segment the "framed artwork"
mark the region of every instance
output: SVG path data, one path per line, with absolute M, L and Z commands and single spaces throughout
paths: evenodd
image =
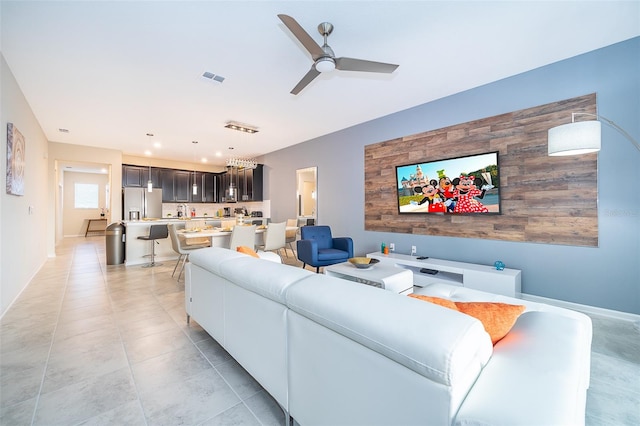
M 25 141 L 23 136 L 16 127 L 11 123 L 7 123 L 7 153 L 6 190 L 7 194 L 22 196 L 24 195 L 25 150 Z

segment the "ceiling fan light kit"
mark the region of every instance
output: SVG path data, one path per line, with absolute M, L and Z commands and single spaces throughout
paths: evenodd
M 277 15 L 285 25 L 310 54 L 314 62 L 307 73 L 294 88 L 291 93 L 296 95 L 317 77 L 321 73 L 333 71 L 335 69 L 343 71 L 353 71 L 383 73 L 392 73 L 400 65 L 343 57 L 336 58 L 333 50 L 327 43 L 327 39 L 334 27 L 331 23 L 325 22 L 318 25 L 318 32 L 323 36 L 324 42 L 321 48 L 299 24 L 294 18 L 284 14 Z
M 324 58 L 320 58 L 316 61 L 315 66 L 316 70 L 321 73 L 330 72 L 334 70 L 336 68 L 335 63 L 333 59 L 329 57 L 322 57 Z

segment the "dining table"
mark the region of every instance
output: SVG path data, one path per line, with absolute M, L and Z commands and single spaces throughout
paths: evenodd
M 178 230 L 177 232 L 179 236 L 185 238 L 186 241 L 193 239 L 206 237 L 210 239 L 212 247 L 217 247 L 230 248 L 230 239 L 233 228 L 226 228 L 206 227 L 204 228 L 186 229 Z M 266 230 L 266 226 L 256 226 L 256 237 L 255 246 L 257 247 L 264 244 L 264 233 Z M 298 230 L 298 227 L 292 226 L 287 226 L 285 230 Z M 234 225 L 237 226 L 250 226 L 248 225 Z

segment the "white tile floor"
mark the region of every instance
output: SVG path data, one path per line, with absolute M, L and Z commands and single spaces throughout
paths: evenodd
M 155 268 L 127 267 L 123 265 L 105 266 L 104 237 L 69 238 L 57 249 L 58 257 L 49 260 L 1 321 L 0 373 L 0 425 L 98 425 L 102 424 L 151 425 L 201 424 L 212 425 L 284 425 L 284 415 L 277 403 L 211 338 L 194 322 L 187 326 L 184 308 L 184 285 L 171 278 L 174 261 Z
M 171 278 L 173 261 L 156 268 L 127 267 L 123 265 L 105 266 L 104 237 L 68 238 L 57 250 L 58 257 L 49 260 L 2 319 L 0 341 L 0 425 L 283 425 L 285 417 L 276 402 L 211 338 L 194 322 L 187 326 L 184 308 L 184 286 Z M 594 316 L 591 386 L 587 402 L 587 425 L 640 425 L 640 335 L 631 323 Z M 294 259 L 284 257 L 285 261 L 298 264 Z

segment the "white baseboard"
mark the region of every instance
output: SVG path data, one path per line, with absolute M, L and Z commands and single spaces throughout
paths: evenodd
M 637 323 L 640 322 L 640 315 L 597 307 L 570 302 L 522 293 L 521 298 L 525 300 L 542 303 L 574 310 L 589 314 L 593 314 Z

